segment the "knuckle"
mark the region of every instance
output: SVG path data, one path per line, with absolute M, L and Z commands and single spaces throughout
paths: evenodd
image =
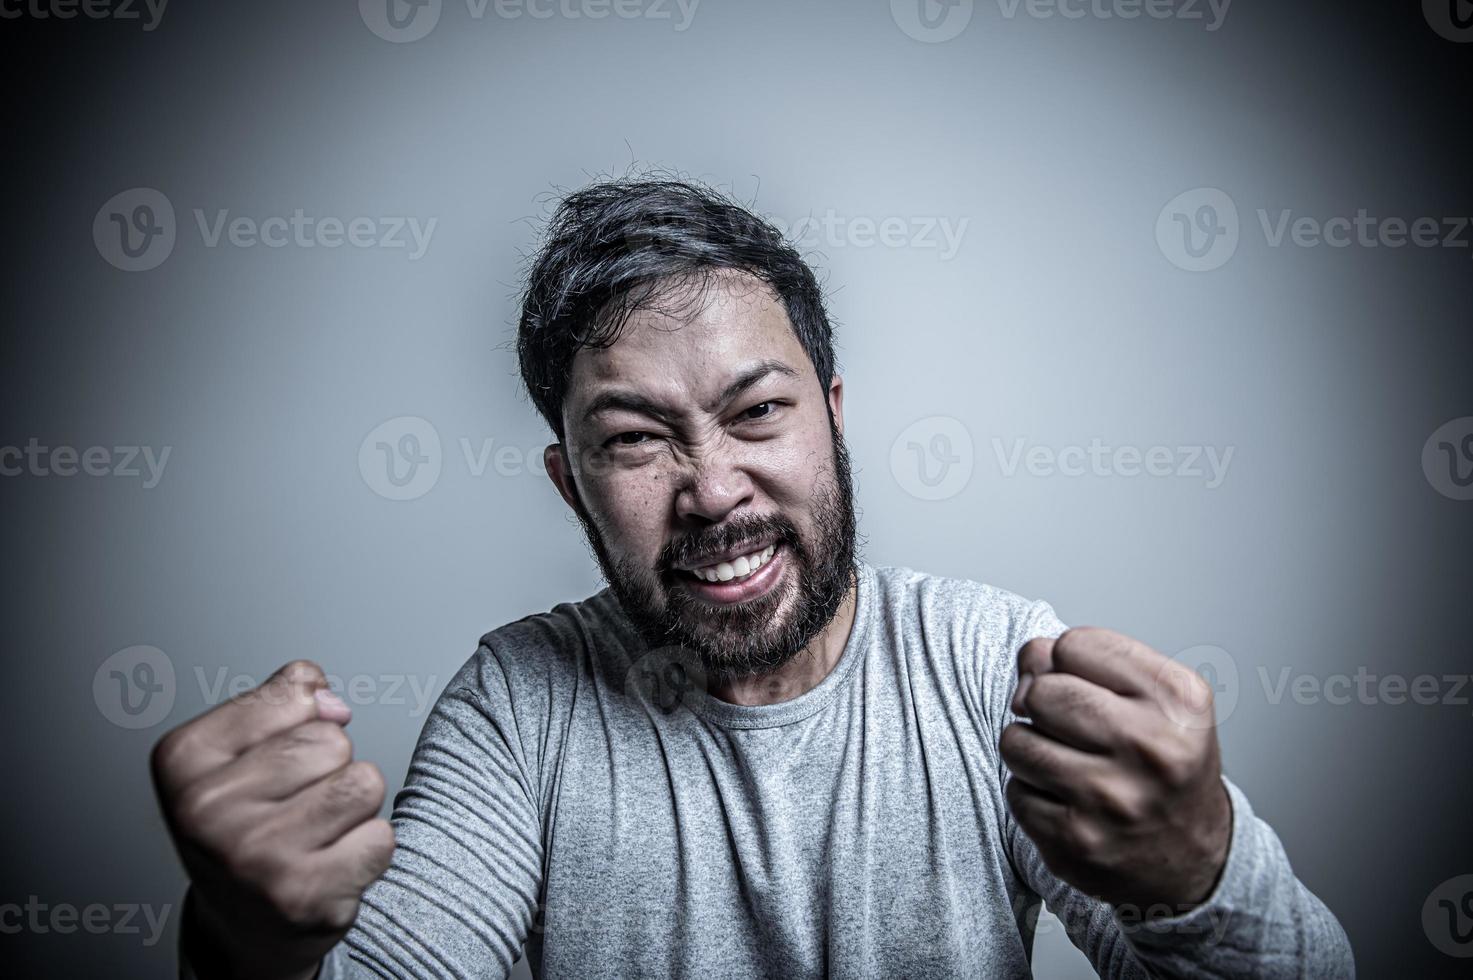
M 1021 757 L 1022 742 L 1026 740 L 1027 734 L 1024 726 L 1020 723 L 1015 722 L 1006 726 L 999 737 L 999 750 L 1004 759 L 1011 763 Z
M 182 792 L 175 802 L 172 811 L 175 822 L 186 835 L 192 837 L 201 837 L 206 835 L 214 822 L 219 809 L 219 794 L 207 785 L 197 783 Z
M 348 897 L 328 902 L 321 906 L 318 912 L 319 919 L 317 925 L 336 932 L 344 931 L 350 928 L 356 919 L 359 907 L 358 897 Z
M 276 674 L 289 684 L 307 686 L 325 681 L 325 674 L 321 667 L 314 661 L 299 658 L 286 663 Z
M 1098 810 L 1107 816 L 1121 822 L 1129 823 L 1140 819 L 1143 814 L 1140 797 L 1129 788 L 1116 781 L 1107 781 L 1091 786 L 1091 798 Z
M 1032 637 L 1020 647 L 1017 660 L 1021 670 L 1031 667 L 1040 668 L 1047 663 L 1049 651 L 1054 642 L 1051 638 L 1043 637 Z
M 351 738 L 338 723 L 319 720 L 302 724 L 291 730 L 283 746 L 284 753 L 312 757 L 319 756 L 338 767 L 347 764 L 352 758 L 353 747 Z
M 1090 821 L 1080 818 L 1077 814 L 1072 814 L 1062 822 L 1060 837 L 1064 845 L 1076 859 L 1084 861 L 1093 861 L 1102 844 L 1102 834 Z
M 1196 774 L 1199 764 L 1195 748 L 1183 739 L 1167 737 L 1148 741 L 1141 747 L 1141 755 L 1155 775 L 1171 788 L 1180 788 L 1190 783 Z
M 151 771 L 156 784 L 162 788 L 173 780 L 186 759 L 193 753 L 194 740 L 191 735 L 191 726 L 187 724 L 171 730 L 161 737 L 152 750 L 150 756 Z
M 370 829 L 369 847 L 370 853 L 376 864 L 380 873 L 389 865 L 396 848 L 396 839 L 392 825 L 388 820 L 376 819 L 368 825 Z
M 324 907 L 318 900 L 314 889 L 300 876 L 286 876 L 274 883 L 268 891 L 269 900 L 280 916 L 290 925 L 305 930 L 317 929 L 324 925 Z
M 273 884 L 278 879 L 282 861 L 279 852 L 279 846 L 273 846 L 270 840 L 262 840 L 260 833 L 242 838 L 226 853 L 224 862 L 228 873 L 233 879 L 262 887 L 274 903 L 273 891 L 278 886 Z
M 331 785 L 329 804 L 335 809 L 353 810 L 362 809 L 377 809 L 384 799 L 385 782 L 377 767 L 371 763 L 359 761 L 349 765 Z
M 1064 708 L 1077 707 L 1079 700 L 1076 691 L 1069 679 L 1071 675 L 1052 673 L 1045 673 L 1036 676 L 1030 687 L 1027 699 L 1030 707 L 1055 704 Z
M 1052 655 L 1056 665 L 1068 669 L 1070 664 L 1089 652 L 1094 641 L 1095 627 L 1075 627 L 1067 630 L 1058 637 L 1053 647 Z

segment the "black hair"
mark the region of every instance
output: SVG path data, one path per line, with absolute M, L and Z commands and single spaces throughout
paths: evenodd
M 727 194 L 688 179 L 623 178 L 595 182 L 562 198 L 550 218 L 540 248 L 527 273 L 517 337 L 517 352 L 522 378 L 533 403 L 561 441 L 564 437 L 562 411 L 575 355 L 581 348 L 612 346 L 632 314 L 674 294 L 691 295 L 685 286 L 708 286 L 713 275 L 727 269 L 747 273 L 769 287 L 783 303 L 789 320 L 825 392 L 835 371 L 831 326 L 820 285 L 813 271 L 777 227 Z

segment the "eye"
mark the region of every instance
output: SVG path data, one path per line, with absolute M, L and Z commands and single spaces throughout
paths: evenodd
M 630 431 L 617 434 L 606 441 L 605 446 L 635 446 L 640 445 L 650 440 L 651 436 L 647 433 L 635 431 Z
M 743 420 L 756 420 L 770 416 L 776 409 L 776 403 L 769 401 L 752 406 L 742 413 Z

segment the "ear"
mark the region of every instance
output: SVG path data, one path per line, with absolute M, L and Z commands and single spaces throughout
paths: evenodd
M 829 406 L 834 418 L 836 427 L 840 434 L 843 435 L 844 424 L 843 417 L 843 378 L 836 372 L 831 379 L 827 394 Z
M 545 447 L 543 457 L 544 467 L 549 477 L 568 506 L 578 511 L 580 504 L 567 454 L 562 443 L 554 443 Z

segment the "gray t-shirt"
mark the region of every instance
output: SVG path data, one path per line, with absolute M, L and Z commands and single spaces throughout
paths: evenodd
M 390 869 L 366 893 L 356 925 L 325 961 L 322 980 L 363 977 L 504 977 L 524 947 L 537 977 L 1027 977 L 1040 896 L 1103 976 L 1352 977 L 1350 946 L 1334 916 L 1296 879 L 1277 838 L 1230 782 L 1234 824 L 1227 866 L 1209 901 L 1184 915 L 1145 921 L 1085 896 L 1052 875 L 1005 806 L 998 736 L 1010 722 L 1016 651 L 1029 638 L 1065 630 L 1051 608 L 987 585 L 860 563 L 853 631 L 835 668 L 814 688 L 789 701 L 759 706 L 734 705 L 709 696 L 664 653 L 642 645 L 609 590 L 494 630 L 447 688 L 428 719 L 393 814 L 398 846 Z

